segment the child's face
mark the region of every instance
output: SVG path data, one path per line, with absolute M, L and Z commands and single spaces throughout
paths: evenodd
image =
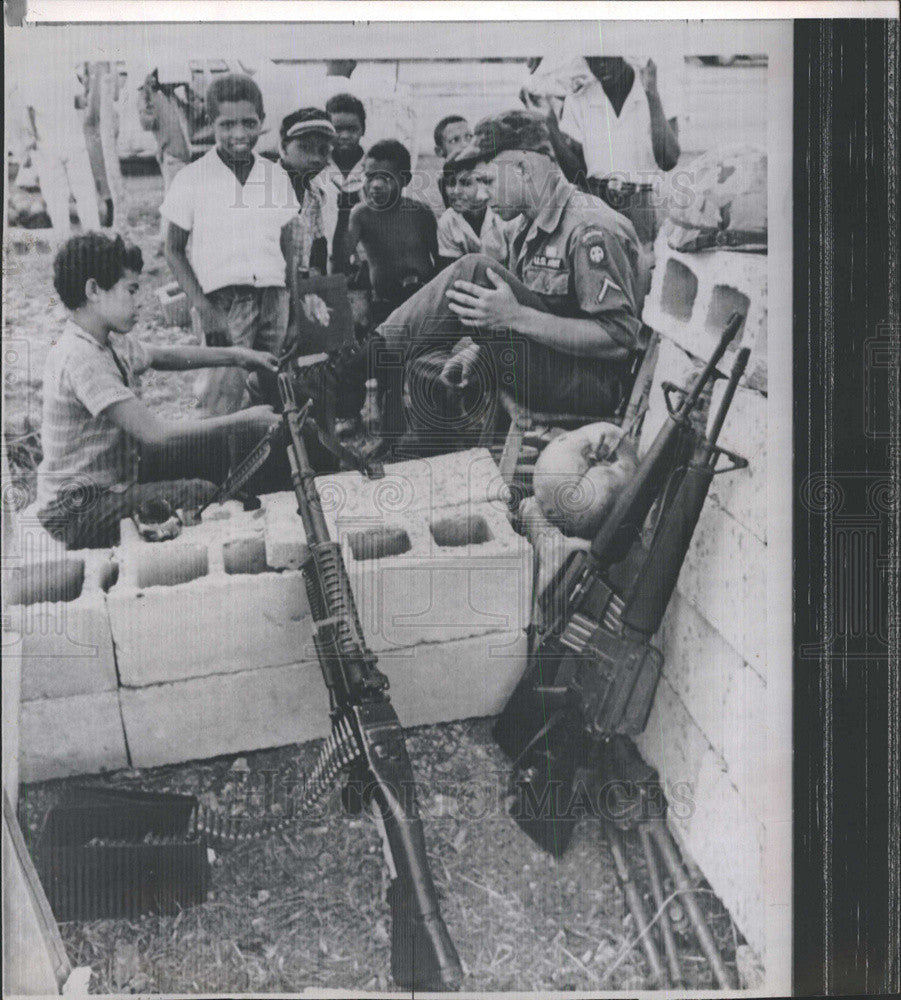
M 119 281 L 108 290 L 102 289 L 95 283 L 88 300 L 94 307 L 107 328 L 112 332 L 126 334 L 132 329 L 136 320 L 136 296 L 139 286 L 139 277 L 137 273 L 126 269 Z
M 288 141 L 284 148 L 284 162 L 288 168 L 301 174 L 317 174 L 327 165 L 332 150 L 333 142 L 329 136 L 321 133 L 310 133 Z
M 474 170 L 466 170 L 449 177 L 445 185 L 445 190 L 450 206 L 458 212 L 469 212 L 479 210 L 487 205 L 488 199 L 488 194 L 484 186 L 480 185 L 474 174 Z
M 366 157 L 364 161 L 364 170 L 363 193 L 366 202 L 372 209 L 383 210 L 397 204 L 404 185 L 404 180 L 394 164 L 386 160 L 380 160 Z
M 437 152 L 446 158 L 450 157 L 453 153 L 467 145 L 472 138 L 472 132 L 468 122 L 453 122 L 445 126 L 442 135 L 441 149 Z
M 260 135 L 262 121 L 252 102 L 243 100 L 232 102 L 226 101 L 219 103 L 217 116 L 213 123 L 214 134 L 217 147 L 226 158 L 236 161 L 245 160 L 250 157 Z
M 364 133 L 364 129 L 362 123 L 356 114 L 352 112 L 335 112 L 329 116 L 330 120 L 336 131 L 335 147 L 339 149 L 348 150 L 357 147 Z

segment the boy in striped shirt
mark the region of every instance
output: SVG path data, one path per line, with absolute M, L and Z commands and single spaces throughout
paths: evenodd
M 42 461 L 38 469 L 39 518 L 48 532 L 71 548 L 104 547 L 118 543 L 120 520 L 161 499 L 172 508 L 198 506 L 211 496 L 216 487 L 199 473 L 203 464 L 209 469 L 224 450 L 228 434 L 257 438 L 279 419 L 270 406 L 259 406 L 219 417 L 173 421 L 160 418 L 139 397 L 139 377 L 146 369 L 171 370 L 237 366 L 249 370 L 274 372 L 278 364 L 272 354 L 241 347 L 156 346 L 128 336 L 135 322 L 135 296 L 143 263 L 140 249 L 96 232 L 68 239 L 54 260 L 54 286 L 70 314 L 63 332 L 48 354 L 43 380 Z M 140 466 L 142 448 L 154 451 L 161 467 L 154 482 L 143 482 Z

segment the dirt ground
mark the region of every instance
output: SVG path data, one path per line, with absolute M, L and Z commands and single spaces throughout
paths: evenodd
M 387 878 L 378 835 L 369 819 L 348 817 L 334 795 L 290 830 L 226 851 L 216 858 L 208 901 L 174 916 L 61 924 L 62 934 L 71 962 L 93 968 L 92 991 L 99 993 L 296 992 L 308 987 L 356 990 L 390 990 L 390 916 L 385 900 Z M 538 849 L 506 814 L 508 763 L 491 738 L 489 719 L 412 729 L 408 736 L 431 866 L 446 922 L 465 968 L 464 991 L 635 990 L 652 988 L 643 956 L 632 945 L 637 934 L 597 820 L 583 819 L 562 859 L 556 861 Z M 308 744 L 151 770 L 122 772 L 94 780 L 113 787 L 189 793 L 232 816 L 249 814 L 265 782 L 263 774 L 293 775 L 309 769 L 319 744 Z M 23 789 L 21 806 L 29 840 L 34 845 L 44 814 L 67 783 L 52 782 Z M 699 897 L 728 962 L 738 941 L 731 919 L 709 891 Z M 709 969 L 692 937 L 680 940 L 683 971 L 690 989 L 714 989 Z M 647 885 L 636 844 L 628 847 L 639 884 Z
M 346 817 L 333 796 L 315 815 L 290 830 L 222 853 L 215 862 L 208 901 L 174 916 L 62 924 L 62 933 L 71 962 L 93 968 L 93 993 L 297 992 L 309 987 L 368 990 L 389 989 L 389 933 L 385 868 L 376 831 L 367 819 Z M 492 740 L 489 721 L 481 720 L 419 728 L 409 734 L 408 745 L 418 783 L 430 860 L 449 930 L 464 963 L 466 990 L 635 990 L 652 987 L 642 954 L 632 946 L 637 934 L 597 821 L 583 820 L 565 856 L 556 862 L 537 849 L 506 813 L 508 763 Z M 43 362 L 65 319 L 52 288 L 52 258 L 39 230 L 12 232 L 4 259 L 4 358 L 7 371 L 5 426 L 19 499 L 33 490 Z M 245 755 L 247 770 L 233 770 L 234 757 L 150 770 L 120 772 L 92 780 L 119 787 L 188 792 L 233 815 L 254 807 L 242 790 L 264 771 L 282 774 L 309 769 L 318 747 L 307 744 Z M 124 231 L 145 250 L 137 336 L 167 343 L 191 342 L 190 331 L 165 326 L 155 292 L 171 278 L 156 252 L 162 182 L 157 175 L 128 177 L 131 205 Z M 183 415 L 192 408 L 193 374 L 147 373 L 143 396 L 168 417 Z M 27 837 L 34 846 L 45 814 L 67 783 L 55 782 L 22 788 L 21 813 Z M 730 917 L 709 891 L 700 897 L 729 962 L 738 939 Z M 691 989 L 712 988 L 711 974 L 692 937 L 682 941 L 684 974 Z M 634 844 L 629 848 L 640 876 L 641 864 Z

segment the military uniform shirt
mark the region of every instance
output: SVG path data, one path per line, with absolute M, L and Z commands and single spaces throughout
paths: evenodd
M 524 218 L 512 240 L 510 265 L 517 277 L 544 300 L 550 312 L 568 318 L 594 319 L 612 340 L 631 351 L 643 349 L 641 311 L 647 284 L 647 270 L 639 241 L 632 223 L 599 199 L 579 191 L 560 175 L 554 181 L 539 215 L 532 221 Z

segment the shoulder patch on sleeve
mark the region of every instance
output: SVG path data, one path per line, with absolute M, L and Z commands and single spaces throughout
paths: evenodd
M 606 232 L 603 228 L 597 225 L 588 225 L 580 236 L 580 241 L 581 245 L 586 246 L 598 243 L 603 243 Z

